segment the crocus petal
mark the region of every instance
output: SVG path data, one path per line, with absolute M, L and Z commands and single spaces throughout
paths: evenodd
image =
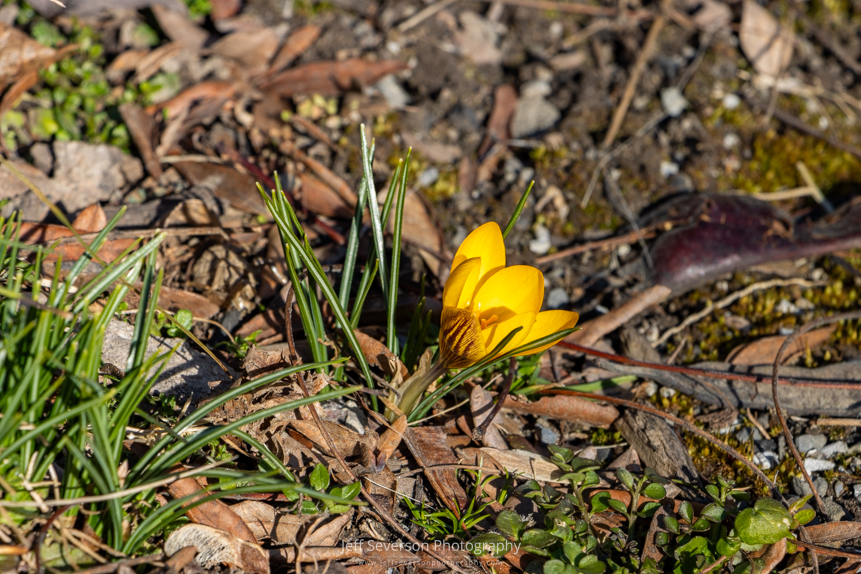
M 564 329 L 568 329 L 576 325 L 579 318 L 578 313 L 562 310 L 552 310 L 539 313 L 526 339 L 521 344 L 526 344 L 557 332 Z M 529 355 L 538 353 L 554 345 L 558 340 L 522 354 L 523 355 Z
M 475 257 L 465 261 L 456 268 L 447 279 L 444 289 L 443 296 L 443 307 L 450 307 L 465 308 L 468 303 L 474 294 L 479 278 L 479 272 L 481 264 L 481 258 Z
M 544 281 L 542 273 L 534 267 L 521 265 L 505 268 L 495 273 L 484 282 L 478 289 L 472 303 L 472 309 L 482 320 L 497 315 L 499 321 L 506 320 L 517 314 L 528 312 L 538 313 L 543 302 L 544 288 Z
M 479 319 L 473 313 L 467 310 L 450 307 L 444 307 L 442 313 L 439 337 L 440 351 L 440 360 L 450 369 L 464 368 L 474 363 L 486 355 Z
M 535 321 L 536 314 L 533 312 L 525 312 L 514 316 L 506 320 L 493 323 L 482 331 L 486 352 L 489 353 L 510 333 L 518 327 L 522 327 L 498 354 L 502 355 L 520 346 L 527 337 Z
M 479 272 L 479 277 L 483 277 L 491 271 L 505 267 L 505 249 L 501 230 L 496 222 L 489 222 L 473 230 L 461 244 L 456 253 L 452 263 L 452 272 L 460 265 L 469 259 L 477 257 L 481 258 L 482 263 Z

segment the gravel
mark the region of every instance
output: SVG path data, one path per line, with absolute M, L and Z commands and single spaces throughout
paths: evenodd
M 795 438 L 796 447 L 803 454 L 807 453 L 813 450 L 820 450 L 827 444 L 827 437 L 824 435 L 818 435 L 804 434 Z
M 812 458 L 805 458 L 804 463 L 805 469 L 810 473 L 831 470 L 835 467 L 835 463 L 831 461 Z
M 822 456 L 826 458 L 830 458 L 836 455 L 841 454 L 845 454 L 848 450 L 848 445 L 843 441 L 836 441 L 826 445 L 819 450 L 819 452 Z

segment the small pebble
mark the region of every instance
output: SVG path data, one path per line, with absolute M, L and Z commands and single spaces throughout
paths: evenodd
M 557 430 L 548 422 L 540 420 L 536 422 L 536 426 L 540 432 L 540 439 L 543 444 L 551 444 L 555 445 L 558 444 L 561 438 Z
M 424 170 L 419 176 L 417 181 L 419 186 L 425 188 L 429 187 L 435 183 L 438 180 L 440 173 L 438 169 L 434 167 L 431 167 Z
M 561 309 L 568 305 L 570 299 L 566 290 L 562 288 L 554 288 L 548 294 L 546 307 L 549 309 Z
M 826 497 L 823 501 L 825 511 L 831 522 L 839 521 L 846 517 L 846 512 L 844 508 L 831 497 Z
M 658 385 L 652 381 L 648 381 L 642 386 L 644 394 L 647 398 L 651 398 L 657 393 L 658 389 Z
M 758 452 L 754 454 L 753 459 L 754 464 L 758 466 L 763 470 L 769 470 L 779 462 L 776 453 L 772 451 L 766 451 L 764 452 Z
M 820 472 L 824 471 L 831 470 L 835 467 L 835 463 L 831 461 L 827 460 L 823 460 L 811 458 L 804 458 L 804 466 L 808 473 Z
M 861 484 L 856 484 L 854 485 L 853 486 L 853 494 L 856 499 L 860 502 L 861 502 Z
M 689 105 L 688 101 L 684 98 L 680 89 L 676 87 L 662 89 L 660 96 L 662 106 L 667 114 L 673 117 L 679 116 Z
M 730 150 L 735 147 L 740 143 L 740 139 L 738 135 L 732 132 L 725 134 L 722 144 L 725 150 Z
M 547 228 L 539 224 L 534 231 L 535 235 L 535 239 L 529 242 L 529 247 L 530 251 L 538 255 L 543 255 L 547 253 L 551 247 L 550 232 Z
M 804 454 L 813 450 L 818 450 L 823 448 L 827 442 L 827 437 L 824 435 L 819 435 L 803 434 L 795 438 L 796 446 L 801 453 Z
M 676 393 L 676 390 L 672 388 L 668 387 L 663 387 L 660 389 L 660 393 L 661 397 L 668 399 L 672 398 Z
M 847 444 L 843 441 L 837 441 L 827 444 L 819 450 L 821 455 L 826 458 L 830 458 L 836 455 L 841 454 L 848 452 L 848 448 Z
M 839 498 L 841 496 L 845 489 L 845 485 L 840 481 L 836 481 L 834 485 L 835 498 Z
M 664 178 L 668 178 L 675 175 L 679 173 L 679 168 L 678 164 L 671 162 L 666 161 L 662 161 L 660 165 L 660 173 Z
M 740 100 L 739 96 L 733 93 L 729 93 L 724 96 L 722 103 L 723 107 L 729 110 L 733 110 L 737 108 L 740 104 Z
M 795 300 L 795 306 L 800 310 L 811 310 L 815 309 L 815 304 L 809 300 L 802 297 Z
M 787 315 L 794 314 L 798 312 L 798 308 L 788 300 L 783 297 L 774 308 L 775 313 L 783 315 Z
M 800 496 L 802 496 L 813 494 L 807 482 L 802 475 L 791 478 L 791 486 L 793 491 Z M 812 480 L 817 493 L 821 496 L 825 496 L 827 494 L 828 482 L 822 477 L 817 477 Z

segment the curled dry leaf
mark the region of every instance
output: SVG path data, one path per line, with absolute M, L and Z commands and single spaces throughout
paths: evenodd
M 760 569 L 761 574 L 770 574 L 783 559 L 786 555 L 787 547 L 787 541 L 785 537 L 778 542 L 769 546 L 762 557 L 763 562 L 761 570 Z
M 414 193 L 409 193 L 405 199 L 402 235 L 403 241 L 419 248 L 419 253 L 432 273 L 437 276 L 441 284 L 446 281 L 448 270 L 448 257 L 444 241 L 438 228 L 434 223 L 428 208 L 419 196 Z M 394 218 L 390 218 L 392 229 L 394 224 Z M 442 258 L 446 260 L 444 266 Z
M 794 35 L 790 29 L 781 25 L 769 11 L 752 0 L 744 0 L 739 36 L 741 49 L 758 73 L 774 77 L 778 77 L 788 66 L 792 58 L 794 43 Z
M 107 224 L 107 217 L 100 205 L 96 203 L 84 208 L 76 217 L 71 226 L 80 233 L 96 233 L 104 229 Z
M 480 386 L 476 385 L 471 392 L 470 397 L 470 405 L 473 421 L 473 426 L 476 427 L 484 422 L 489 415 L 494 406 L 493 397 L 491 393 Z M 492 422 L 487 427 L 482 442 L 485 446 L 495 448 L 501 450 L 507 450 L 508 446 L 499 429 L 499 425 L 503 424 L 501 414 L 497 413 Z
M 405 415 L 401 414 L 381 436 L 377 448 L 373 453 L 372 468 L 375 472 L 381 472 L 385 466 L 387 461 L 401 442 L 407 426 L 407 419 Z
M 318 26 L 310 24 L 300 28 L 288 36 L 284 43 L 273 60 L 267 73 L 270 76 L 284 69 L 307 50 L 320 35 L 322 29 Z
M 20 226 L 20 234 L 19 238 L 21 242 L 33 245 L 47 245 L 57 240 L 74 237 L 72 231 L 62 225 L 22 222 Z M 80 242 L 74 240 L 57 244 L 51 253 L 46 256 L 45 261 L 55 261 L 61 257 L 65 261 L 75 261 L 81 258 L 86 251 L 84 247 Z M 120 238 L 118 239 L 108 239 L 98 252 L 98 257 L 106 261 L 110 261 L 119 257 L 135 240 L 131 238 Z
M 861 523 L 850 521 L 837 521 L 805 527 L 812 543 L 817 544 L 823 544 L 834 543 L 861 538 Z
M 736 365 L 772 365 L 782 344 L 788 336 L 779 335 L 762 338 L 732 350 L 727 358 L 728 363 Z M 809 349 L 814 349 L 828 342 L 837 325 L 831 325 L 805 333 L 797 338 L 784 354 L 782 364 L 789 364 L 802 355 Z
M 181 550 L 188 547 L 197 547 L 197 553 L 195 559 L 198 564 L 205 568 L 215 568 L 221 565 L 225 565 L 237 567 L 250 574 L 269 574 L 269 557 L 266 552 L 255 543 L 246 541 L 217 528 L 200 524 L 187 524 L 171 534 L 165 543 L 165 553 L 171 557 Z
M 191 522 L 216 528 L 237 538 L 249 542 L 256 543 L 256 538 L 245 522 L 224 503 L 219 500 L 209 500 L 187 510 L 186 515 Z M 184 504 L 188 505 L 205 497 L 200 486 L 194 478 L 189 477 L 175 481 L 168 486 L 168 490 L 174 499 L 179 499 L 200 492 L 200 496 L 192 498 Z
M 380 369 L 390 376 L 399 371 L 402 377 L 407 378 L 409 374 L 406 368 L 396 355 L 393 354 L 383 343 L 372 337 L 358 330 L 353 330 L 362 351 L 370 364 Z
M 313 214 L 342 219 L 350 219 L 353 215 L 353 210 L 342 197 L 327 185 L 317 178 L 306 173 L 302 173 L 298 175 L 301 182 L 301 202 L 303 207 Z
M 38 42 L 14 27 L 0 23 L 0 84 L 7 85 L 13 82 L 20 76 L 28 72 L 36 71 L 44 64 L 54 58 L 55 50 Z
M 266 69 L 269 61 L 277 49 L 279 40 L 278 35 L 273 28 L 267 27 L 236 31 L 220 39 L 209 49 L 212 53 L 235 60 L 243 65 L 243 72 L 251 76 L 261 75 Z
M 563 420 L 571 422 L 584 423 L 606 428 L 618 418 L 619 412 L 616 408 L 610 405 L 601 405 L 577 397 L 562 395 L 546 396 L 534 402 L 521 402 L 511 397 L 506 398 L 503 408 L 509 409 L 519 413 L 525 413 L 548 417 L 555 420 Z

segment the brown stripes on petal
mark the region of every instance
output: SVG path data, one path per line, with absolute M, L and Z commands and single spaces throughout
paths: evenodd
M 441 359 L 449 369 L 457 369 L 469 366 L 481 359 L 486 353 L 478 319 L 472 312 L 464 309 L 449 307 L 443 309 L 439 339 L 441 352 Z

